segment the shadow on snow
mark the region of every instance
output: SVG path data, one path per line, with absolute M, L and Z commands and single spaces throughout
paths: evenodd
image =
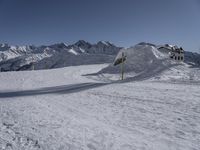
M 37 95 L 54 94 L 58 93 L 65 94 L 66 94 L 78 92 L 102 86 L 109 84 L 107 83 L 82 83 L 80 84 L 75 84 L 59 86 L 52 87 L 48 87 L 37 89 L 30 90 L 18 91 L 14 91 L 0 92 L 0 98 L 8 98 L 15 97 L 32 96 Z
M 159 74 L 165 70 L 170 68 L 175 65 L 173 65 L 171 66 L 159 67 L 155 69 L 151 68 L 136 76 L 127 78 L 126 79 L 122 81 L 120 80 L 116 81 L 112 81 L 108 83 L 91 83 L 93 82 L 85 83 L 76 84 L 66 85 L 61 86 L 47 87 L 38 89 L 19 91 L 5 91 L 7 92 L 0 91 L 0 98 L 10 98 L 15 97 L 32 96 L 36 95 L 55 94 L 67 94 L 74 93 L 90 89 L 99 87 L 110 84 L 121 83 L 132 82 L 137 81 L 141 81 L 149 79 Z M 87 76 L 89 75 L 84 75 Z

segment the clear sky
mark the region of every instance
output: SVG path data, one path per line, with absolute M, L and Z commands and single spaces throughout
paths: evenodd
M 94 43 L 100 40 L 110 41 L 118 45 L 128 47 L 139 42 L 149 42 L 157 44 L 167 43 L 182 46 L 189 51 L 198 51 L 200 48 L 200 0 L 0 0 L 0 43 L 4 42 L 16 45 L 25 45 L 33 44 L 37 45 L 46 44 L 50 44 L 58 42 L 62 42 L 71 43 L 81 39 Z

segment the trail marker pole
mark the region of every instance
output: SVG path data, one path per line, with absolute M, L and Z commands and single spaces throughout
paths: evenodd
M 122 57 L 121 70 L 121 78 L 123 81 L 124 77 L 124 60 L 125 56 L 123 52 L 122 53 Z
M 126 61 L 126 57 L 124 52 L 121 52 L 117 55 L 120 55 L 116 57 L 119 57 L 115 59 L 117 60 L 115 60 L 113 65 L 116 66 L 116 65 L 120 65 L 120 69 L 119 67 L 121 74 L 121 75 L 119 79 L 120 81 L 120 79 L 123 80 L 124 80 L 124 66 L 125 68 L 124 63 Z
M 35 68 L 33 63 L 32 68 L 33 71 Z

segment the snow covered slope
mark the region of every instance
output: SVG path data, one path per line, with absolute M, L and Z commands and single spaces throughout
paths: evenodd
M 97 72 L 106 67 L 107 63 L 102 65 L 86 65 L 56 69 L 36 71 L 10 72 L 6 72 L 0 73 L 0 149 L 3 150 L 200 150 L 200 100 L 200 84 L 197 82 L 186 82 L 174 83 L 161 81 L 157 82 L 148 80 L 139 82 L 113 83 L 101 82 L 101 80 L 95 81 L 83 75 Z
M 31 53 L 31 50 L 29 46 L 20 46 L 22 47 L 16 46 L 10 46 L 7 44 L 0 44 L 0 62 L 6 60 L 17 57 L 23 55 Z
M 124 66 L 125 78 L 129 79 L 130 80 L 142 80 L 151 78 L 158 79 L 162 78 L 163 79 L 174 79 L 191 80 L 195 79 L 196 80 L 200 80 L 200 55 L 198 54 L 187 52 L 185 54 L 185 60 L 184 62 L 180 62 L 176 61 L 170 59 L 169 54 L 169 47 L 163 46 L 162 50 L 158 49 L 155 45 L 147 43 L 140 43 L 132 47 L 131 47 L 127 49 L 123 49 L 120 51 L 115 59 L 115 62 L 120 59 L 121 59 L 122 55 L 123 52 L 126 57 L 126 61 L 125 59 Z M 103 75 L 107 78 L 109 77 L 111 79 L 119 80 L 121 72 L 121 65 L 116 66 L 112 64 L 109 65 L 109 66 L 103 69 L 98 73 L 95 75 Z M 164 74 L 168 74 L 167 76 Z

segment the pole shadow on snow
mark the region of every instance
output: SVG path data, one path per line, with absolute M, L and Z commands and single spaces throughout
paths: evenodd
M 81 83 L 79 84 L 75 84 L 59 86 L 52 87 L 48 87 L 37 89 L 29 90 L 15 91 L 11 91 L 1 92 L 0 90 L 0 98 L 9 98 L 16 97 L 33 96 L 39 95 L 52 94 L 67 94 L 74 93 L 90 89 L 95 88 L 109 84 L 107 83 Z

